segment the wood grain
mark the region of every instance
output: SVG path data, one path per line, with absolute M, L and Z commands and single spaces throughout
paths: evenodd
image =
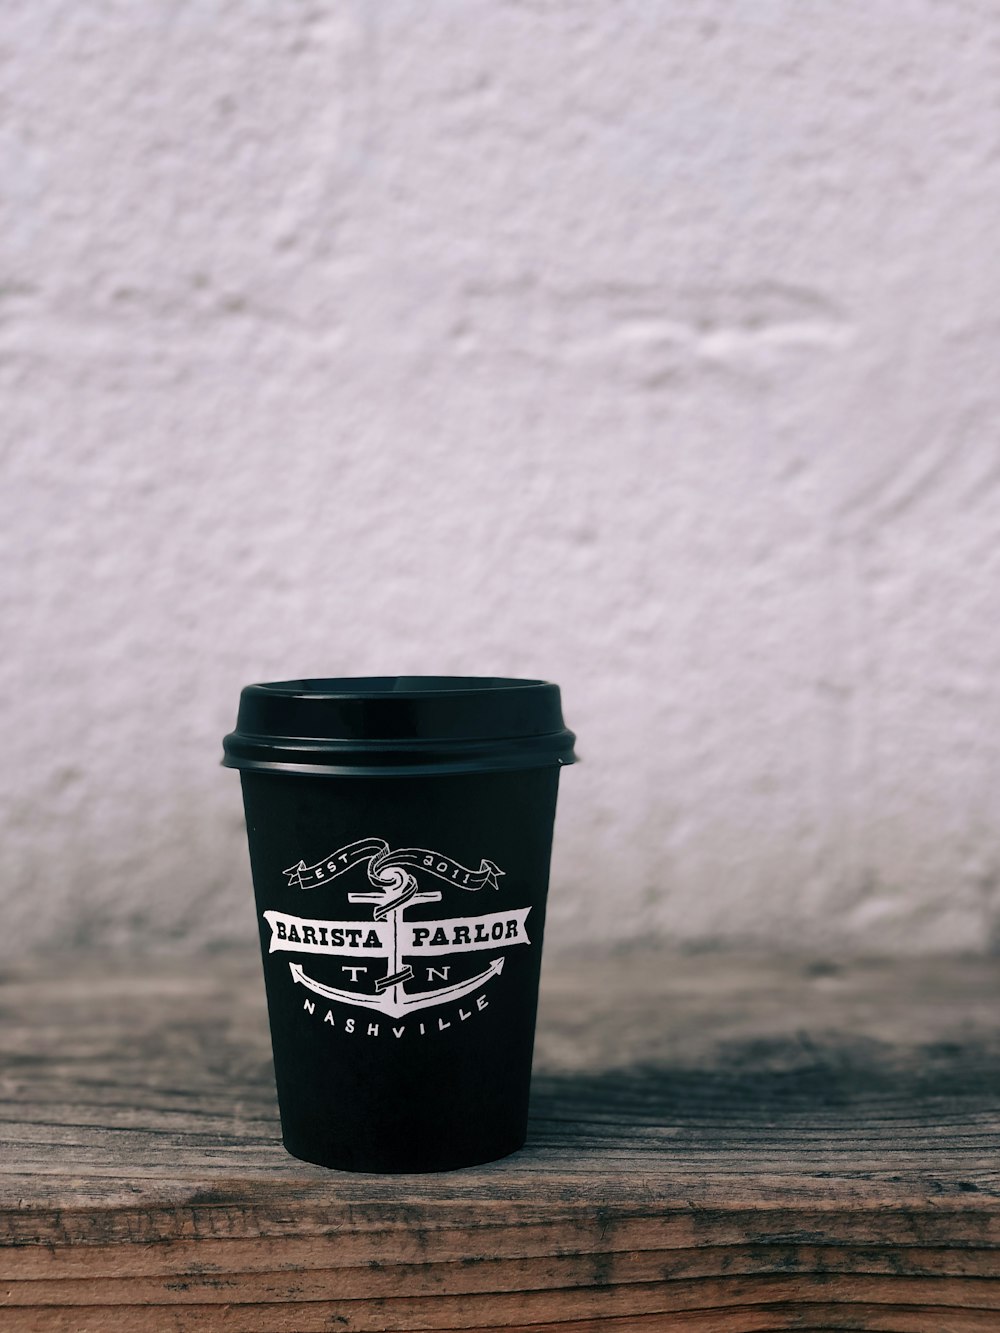
M 506 1162 L 432 1177 L 380 1177 L 329 1172 L 290 1159 L 279 1145 L 261 981 L 255 961 L 226 954 L 199 961 L 52 958 L 6 972 L 1 985 L 3 1096 L 0 1165 L 0 1327 L 6 1332 L 129 1333 L 133 1330 L 357 1330 L 688 1331 L 846 1329 L 939 1333 L 1000 1329 L 1000 988 L 995 964 L 972 960 L 866 963 L 641 955 L 553 964 L 544 978 L 529 1147 Z

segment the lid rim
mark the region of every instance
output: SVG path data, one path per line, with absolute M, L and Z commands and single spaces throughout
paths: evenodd
M 459 761 L 426 762 L 401 765 L 331 764 L 298 763 L 259 759 L 236 761 L 228 756 L 221 761 L 221 766 L 241 772 L 282 774 L 307 777 L 370 777 L 375 778 L 441 776 L 482 773 L 530 771 L 545 768 L 563 768 L 579 762 L 576 756 L 554 755 L 538 755 L 533 762 L 530 756 L 518 755 L 505 758 L 496 758 L 491 762 L 471 760 L 463 762 Z

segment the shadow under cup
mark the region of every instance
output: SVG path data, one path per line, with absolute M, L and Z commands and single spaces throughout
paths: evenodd
M 394 1172 L 446 1170 L 493 1160 L 517 1150 L 524 1143 L 558 768 L 574 761 L 573 736 L 563 725 L 559 688 L 541 681 L 456 677 L 391 677 L 292 681 L 244 688 L 236 730 L 224 739 L 225 765 L 240 769 L 262 950 L 283 1141 L 290 1153 L 312 1163 L 352 1170 Z

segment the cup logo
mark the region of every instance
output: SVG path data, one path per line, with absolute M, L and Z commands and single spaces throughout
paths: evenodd
M 350 843 L 310 866 L 303 860 L 284 871 L 288 887 L 311 892 L 363 865 L 371 889 L 346 893 L 348 903 L 371 906 L 371 920 L 313 919 L 270 909 L 263 914 L 271 930 L 269 953 L 285 952 L 345 959 L 338 970 L 351 985 L 326 984 L 307 974 L 301 962 L 288 961 L 292 981 L 323 998 L 397 1019 L 451 1002 L 459 1002 L 459 1022 L 487 1006 L 484 985 L 503 971 L 506 948 L 530 944 L 525 924 L 530 908 L 445 918 L 407 917 L 408 909 L 442 901 L 441 890 L 420 887 L 420 879 L 435 879 L 467 892 L 478 892 L 488 886 L 497 892 L 503 871 L 486 858 L 475 871 L 447 856 L 427 848 L 405 848 L 393 851 L 383 839 L 367 838 Z M 487 966 L 453 981 L 451 971 L 467 972 L 465 954 L 492 953 Z M 439 1017 L 438 1026 L 442 1031 L 451 1024 Z M 393 1027 L 394 1034 L 401 1037 L 406 1027 Z M 347 1019 L 347 1031 L 354 1031 L 354 1021 Z M 377 1026 L 369 1025 L 369 1035 L 377 1035 Z M 306 999 L 306 1007 L 311 1013 L 315 1003 Z M 330 1010 L 326 1021 L 335 1023 Z

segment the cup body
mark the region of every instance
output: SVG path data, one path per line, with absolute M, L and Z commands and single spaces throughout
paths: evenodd
M 383 1172 L 442 1170 L 492 1160 L 513 1152 L 524 1143 L 558 767 L 517 772 L 405 777 L 319 777 L 243 772 L 242 780 L 263 959 L 283 1141 L 292 1155 L 330 1167 Z M 375 915 L 405 893 L 406 875 L 417 881 L 411 900 Z M 403 979 L 379 991 L 379 983 L 394 974 Z
M 501 1158 L 524 1143 L 559 767 L 573 761 L 573 735 L 563 727 L 558 688 L 544 682 L 469 678 L 378 678 L 287 682 L 244 689 L 237 728 L 224 742 L 227 765 L 240 768 L 284 1145 L 296 1157 L 326 1166 L 359 1171 L 408 1172 L 447 1170 Z

